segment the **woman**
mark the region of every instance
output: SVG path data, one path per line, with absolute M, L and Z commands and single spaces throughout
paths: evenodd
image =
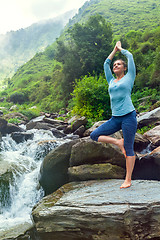
M 134 168 L 135 160 L 134 147 L 134 143 L 135 135 L 137 128 L 136 112 L 131 100 L 131 93 L 133 85 L 135 79 L 136 71 L 134 62 L 132 54 L 126 50 L 121 47 L 121 43 L 122 42 L 118 41 L 115 46 L 113 50 L 104 63 L 104 69 L 107 81 L 109 85 L 109 92 L 111 104 L 112 114 L 112 118 L 93 131 L 90 136 L 92 140 L 100 142 L 115 144 L 120 148 L 126 159 L 126 175 L 124 183 L 122 184 L 120 188 L 127 188 L 131 186 L 131 181 L 132 173 Z M 125 62 L 121 59 L 117 60 L 113 63 L 113 71 L 116 77 L 113 76 L 110 67 L 111 62 L 117 51 L 119 51 L 128 58 L 128 70 L 126 74 L 124 73 L 127 69 Z M 122 128 L 123 135 L 123 139 L 116 139 L 112 137 L 108 136 L 120 130 Z

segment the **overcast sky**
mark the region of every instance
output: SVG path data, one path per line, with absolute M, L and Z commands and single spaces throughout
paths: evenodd
M 87 0 L 0 0 L 0 34 L 4 34 L 9 31 L 27 27 L 34 23 L 44 19 L 47 19 L 55 17 L 68 11 L 73 9 L 77 9 L 81 7 Z

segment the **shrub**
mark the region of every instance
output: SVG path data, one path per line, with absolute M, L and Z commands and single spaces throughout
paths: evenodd
M 110 100 L 108 92 L 108 88 L 106 80 L 104 76 L 100 74 L 99 78 L 98 76 L 86 76 L 81 79 L 76 81 L 72 95 L 72 99 L 70 103 L 71 106 L 73 106 L 73 111 L 72 109 L 73 114 L 76 114 L 81 116 L 85 116 L 89 119 L 96 120 L 103 120 L 109 118 L 111 114 L 110 104 Z
M 28 100 L 27 94 L 26 96 L 24 93 L 18 92 L 14 92 L 14 93 L 10 95 L 10 101 L 14 103 L 18 103 L 21 104 Z

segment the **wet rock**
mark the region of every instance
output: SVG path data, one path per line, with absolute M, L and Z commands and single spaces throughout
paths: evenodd
M 79 135 L 75 135 L 71 134 L 72 135 L 67 135 L 63 138 L 65 139 L 69 139 L 72 140 L 79 139 Z
M 70 125 L 74 123 L 72 122 L 75 122 L 78 117 L 79 116 L 74 116 L 68 120 L 68 124 L 70 124 Z
M 9 133 L 16 132 L 24 132 L 24 130 L 20 127 L 14 124 L 9 123 L 4 119 L 0 118 L 0 131 L 2 135 L 11 134 Z
M 42 120 L 44 120 L 44 122 L 51 124 L 55 127 L 63 125 L 67 125 L 64 121 L 52 119 L 50 118 L 46 118 L 46 117 Z
M 11 133 L 11 136 L 14 141 L 16 141 L 16 143 L 18 143 L 26 141 L 30 139 L 33 139 L 34 135 L 33 133 L 27 133 L 17 132 L 13 132 L 15 133 Z
M 79 118 L 73 122 L 72 127 L 72 132 L 75 132 L 80 126 L 84 125 L 84 127 L 87 123 L 87 119 L 84 117 L 80 117 L 82 118 Z
M 79 127 L 83 125 L 84 127 L 87 123 L 87 121 L 86 117 L 82 117 L 74 116 L 68 121 L 69 126 L 70 124 L 70 128 L 68 127 L 69 128 L 65 130 L 68 131 L 64 133 L 72 133 L 76 131 Z
M 75 183 L 70 183 L 65 185 L 52 194 L 42 199 L 33 210 L 32 214 L 35 224 L 36 229 L 41 240 L 49 239 L 84 240 L 94 239 L 113 240 L 135 240 L 139 239 L 143 240 L 152 239 L 159 239 L 160 225 L 160 191 L 156 190 L 160 188 L 160 182 L 156 181 L 132 181 L 132 185 L 131 188 L 125 189 L 121 189 L 118 187 L 122 184 L 123 180 L 100 180 L 98 181 L 91 181 Z
M 96 142 L 93 141 L 89 138 L 84 139 L 73 145 L 71 152 L 70 162 L 70 166 L 76 166 L 86 164 L 92 164 L 105 162 L 106 163 L 110 163 L 114 165 L 119 165 L 117 166 L 125 167 L 125 158 L 121 151 L 120 151 L 118 147 L 114 146 L 114 145 Z
M 63 130 L 65 134 L 69 134 L 72 133 L 72 129 L 71 125 L 69 125 Z
M 0 213 L 1 215 L 1 210 L 2 208 L 10 206 L 11 199 L 10 198 L 10 191 L 9 186 L 12 182 L 13 181 L 14 167 L 15 167 L 14 164 L 8 163 L 10 162 L 5 161 L 2 159 L 0 159 Z
M 56 140 L 53 140 L 49 139 L 51 140 L 44 140 L 39 142 L 38 145 L 37 150 L 35 155 L 35 159 L 38 160 L 42 159 L 52 150 L 58 146 L 58 144 Z
M 16 105 L 15 105 L 11 106 L 12 107 L 8 110 L 12 111 L 18 109 L 18 106 Z
M 7 126 L 7 122 L 8 123 L 5 119 L 1 118 L 0 119 L 0 130 L 1 134 L 4 134 L 6 130 Z
M 29 130 L 34 129 L 38 122 L 39 123 L 43 123 L 43 119 L 45 118 L 45 115 L 41 116 L 38 117 L 33 119 L 26 124 L 26 129 Z
M 160 180 L 160 151 L 159 147 L 158 147 L 150 153 L 147 153 L 136 159 L 135 165 L 133 173 L 133 179 L 153 180 Z
M 86 128 L 85 127 L 84 125 L 80 126 L 73 134 L 75 135 L 79 135 L 79 137 L 83 137 L 83 133 L 84 133 Z
M 35 129 L 41 130 L 40 129 L 46 130 L 50 130 L 54 127 L 52 125 L 47 123 L 41 122 L 30 122 L 30 123 L 26 125 L 26 129 L 28 130 Z
M 152 144 L 156 146 L 160 146 L 160 125 L 157 126 L 150 130 L 145 133 L 144 134 L 144 135 Z
M 17 112 L 12 112 L 14 113 L 9 113 L 3 116 L 5 117 L 2 117 L 8 121 L 9 119 L 16 118 L 27 123 L 28 122 L 28 118 L 22 114 Z
M 40 180 L 39 178 L 40 183 L 44 190 L 46 194 L 49 194 L 56 190 L 64 184 L 69 181 L 68 174 L 69 160 L 72 146 L 80 140 L 74 140 L 69 142 L 68 142 L 61 145 L 51 151 L 44 159 L 41 166 L 40 173 Z
M 14 132 L 25 132 L 23 131 L 25 130 L 20 127 L 14 124 L 8 123 L 7 126 L 5 134 L 10 134 Z
M 160 107 L 159 107 L 155 109 L 149 112 L 148 112 L 145 114 L 137 118 L 138 124 L 138 128 L 142 128 L 144 126 L 148 126 L 146 125 L 152 124 L 159 120 L 160 120 Z
M 156 165 L 157 164 L 159 167 L 160 165 L 160 146 L 158 147 L 152 151 L 149 155 L 154 161 Z
M 125 170 L 122 168 L 118 166 L 110 164 L 111 163 L 105 163 L 107 164 L 103 164 L 83 165 L 72 167 L 71 166 L 68 170 L 70 181 L 78 181 L 102 179 L 124 179 L 125 175 Z
M 30 236 L 34 234 L 32 232 L 31 234 L 33 228 L 33 224 L 29 223 L 23 223 L 25 224 L 20 224 L 15 226 L 15 227 L 10 228 L 7 230 L 0 232 L 0 239 L 3 240 L 11 240 L 9 239 L 16 240 L 24 240 L 31 239 Z
M 51 131 L 54 137 L 55 136 L 57 138 L 62 138 L 66 136 L 67 135 L 55 128 L 52 128 Z
M 150 142 L 145 136 L 138 133 L 136 133 L 135 138 L 134 145 L 134 149 L 136 152 L 140 152 L 146 148 L 149 144 Z

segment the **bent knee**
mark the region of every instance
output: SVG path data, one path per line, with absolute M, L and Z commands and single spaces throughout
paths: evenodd
M 94 131 L 90 134 L 90 138 L 94 141 L 98 141 L 98 137 L 100 137 L 96 135 Z

